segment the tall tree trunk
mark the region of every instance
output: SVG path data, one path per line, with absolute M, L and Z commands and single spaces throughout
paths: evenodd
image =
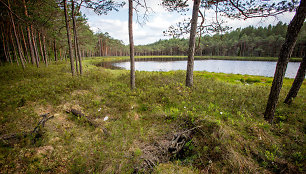
M 32 26 L 31 29 L 28 25 L 27 28 L 27 32 L 28 40 L 30 48 L 31 58 L 31 63 L 34 64 L 38 65 L 37 66 L 37 67 L 40 65 L 36 64 L 36 59 L 36 57 L 33 44 L 32 37 L 31 32 L 32 34 L 31 30 Z
M 36 59 L 35 53 L 34 51 L 33 44 L 31 39 L 32 37 L 31 38 L 31 33 L 30 29 L 32 28 L 32 25 L 31 28 L 28 26 L 25 28 L 27 29 L 27 33 L 28 41 L 30 49 L 31 57 L 31 63 L 34 64 Z M 25 16 L 28 17 L 29 17 L 27 10 L 27 8 L 25 0 L 23 0 L 23 3 L 25 12 Z
M 77 48 L 77 52 L 79 55 L 78 54 L 79 61 L 79 65 L 80 75 L 84 74 L 83 73 L 82 64 L 82 56 L 81 55 L 79 46 L 78 41 L 78 36 L 77 38 L 76 36 Z M 77 36 L 77 32 L 76 35 Z
M 306 56 L 305 54 L 301 62 L 299 68 L 294 81 L 290 90 L 284 102 L 284 103 L 289 104 L 291 104 L 293 99 L 296 97 L 305 77 L 306 69 Z
M 74 59 L 72 51 L 72 46 L 70 34 L 70 30 L 68 17 L 67 10 L 67 0 L 64 0 L 64 11 L 65 19 L 67 34 L 68 43 L 69 49 L 69 53 L 71 68 L 72 76 L 76 75 L 75 74 Z
M 133 32 L 133 0 L 129 0 L 129 21 L 128 25 L 129 31 L 129 35 L 130 51 L 130 85 L 131 89 L 135 89 L 135 66 L 134 53 L 134 49 Z
M 188 59 L 186 77 L 186 86 L 190 87 L 193 86 L 193 77 L 194 61 L 195 45 L 196 31 L 197 27 L 198 11 L 199 13 L 200 0 L 194 0 L 193 10 L 192 17 L 191 26 L 189 43 L 188 54 Z
M 13 48 L 14 56 L 15 60 L 17 63 L 18 66 L 19 64 L 18 57 L 17 53 L 16 48 L 12 34 L 12 32 L 10 32 L 10 38 Z
M 58 60 L 57 56 L 56 43 L 56 39 L 54 37 L 54 41 L 52 42 L 54 42 L 53 46 L 54 52 L 54 58 L 56 62 Z
M 285 41 L 281 48 L 276 68 L 268 101 L 264 115 L 264 118 L 270 123 L 274 122 L 273 121 L 274 115 L 280 92 L 282 87 L 283 80 L 286 70 L 289 59 L 291 55 L 299 33 L 303 25 L 305 19 L 306 11 L 306 2 L 305 0 L 301 0 L 300 4 L 298 8 L 294 17 L 290 23 L 288 27 L 286 36 Z
M 75 12 L 75 5 L 74 0 L 71 0 L 72 4 L 72 15 L 73 25 L 74 41 L 74 45 L 75 51 L 74 49 L 76 61 L 76 69 L 77 73 L 79 69 L 80 74 L 82 74 L 82 69 L 81 58 L 78 42 L 77 31 L 76 27 Z M 79 61 L 79 66 L 78 64 Z
M 19 56 L 23 69 L 25 69 L 24 57 L 21 49 L 18 37 L 16 30 L 16 29 L 12 13 L 11 12 L 10 10 L 9 14 L 11 21 L 12 25 L 15 38 L 17 44 L 17 48 L 19 53 Z M 10 7 L 9 1 L 8 0 L 9 9 Z
M 62 49 L 59 49 L 59 54 L 61 61 L 63 60 L 62 55 Z
M 48 65 L 48 57 L 46 47 L 45 35 L 43 34 L 42 33 L 43 45 L 43 51 L 45 59 L 45 63 L 47 67 Z
M 30 61 L 28 56 L 29 54 L 28 53 L 28 49 L 24 34 L 22 28 L 20 28 L 22 36 L 25 49 L 25 55 L 27 56 L 25 56 L 27 59 L 27 63 Z
M 35 36 L 33 31 L 33 27 L 31 25 L 31 35 L 32 39 L 30 40 L 32 40 L 33 48 L 35 55 L 35 61 L 38 68 L 39 66 L 39 62 L 40 62 L 39 58 L 40 60 L 37 49 Z
M 3 46 L 5 57 L 7 62 L 9 62 L 8 52 L 7 52 L 5 40 L 3 32 L 4 32 L 4 29 L 2 29 L 2 36 Z
M 42 59 L 46 65 L 46 62 L 43 51 L 41 39 L 41 34 L 42 33 L 38 32 L 38 40 L 40 51 L 40 52 Z
M 7 50 L 9 61 L 11 64 L 13 63 L 11 55 L 10 47 L 9 44 L 10 46 L 8 35 L 10 34 L 7 34 L 5 38 L 6 43 L 7 47 Z

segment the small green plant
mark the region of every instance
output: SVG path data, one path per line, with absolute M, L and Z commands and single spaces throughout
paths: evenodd
M 142 150 L 138 148 L 137 147 L 134 151 L 134 155 L 137 157 L 141 156 L 142 154 Z
M 266 150 L 264 154 L 267 160 L 273 162 L 275 159 L 275 154 L 274 153 L 267 150 Z

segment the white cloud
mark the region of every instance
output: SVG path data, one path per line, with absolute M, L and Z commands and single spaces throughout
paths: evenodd
M 101 18 L 102 19 L 93 20 L 89 20 L 88 22 L 91 29 L 95 32 L 100 32 L 98 31 L 104 32 L 102 33 L 108 32 L 110 36 L 116 39 L 122 40 L 124 43 L 128 43 L 128 23 L 127 21 L 113 20 L 109 19 L 105 19 Z
M 165 10 L 161 5 L 160 7 L 161 0 L 147 0 L 147 5 L 153 9 L 155 13 L 151 13 L 149 19 L 145 25 L 141 26 L 136 23 L 136 13 L 134 16 L 134 42 L 136 45 L 140 45 L 152 43 L 161 39 L 166 39 L 167 37 L 163 36 L 163 31 L 167 30 L 170 25 L 174 25 L 185 18 L 191 17 L 190 16 L 191 11 L 187 12 L 187 16 L 182 16 L 175 12 L 170 13 Z M 82 12 L 86 14 L 90 26 L 93 31 L 96 32 L 100 31 L 109 33 L 111 37 L 121 40 L 126 44 L 129 44 L 128 37 L 128 10 L 126 4 L 125 7 L 118 12 L 112 12 L 106 15 L 99 16 L 88 10 L 82 9 Z M 243 28 L 251 25 L 256 27 L 263 26 L 267 26 L 270 24 L 274 25 L 281 21 L 289 23 L 295 13 L 284 13 L 276 18 L 274 17 L 265 18 L 265 19 L 256 18 L 244 20 L 239 20 L 227 19 L 227 25 L 235 29 L 240 27 Z M 210 16 L 208 13 L 206 17 Z
M 285 23 L 289 23 L 292 19 L 294 15 L 294 13 L 285 13 L 275 17 L 259 18 L 252 18 L 244 20 L 231 19 L 227 20 L 227 25 L 233 27 L 233 29 L 240 28 L 244 28 L 249 26 L 260 27 L 260 26 L 265 27 L 271 24 L 271 25 L 275 25 L 280 21 L 284 22 Z

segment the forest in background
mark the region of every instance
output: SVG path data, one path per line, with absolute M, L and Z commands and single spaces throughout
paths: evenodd
M 62 1 L 41 0 L 41 1 L 2 1 L 1 12 L 1 62 L 22 62 L 35 64 L 38 66 L 42 60 L 46 65 L 48 61 L 55 61 L 69 58 L 65 24 L 65 20 Z M 229 32 L 211 35 L 204 35 L 201 39 L 197 38 L 196 49 L 196 55 L 202 56 L 245 56 L 268 57 L 277 57 L 282 44 L 284 42 L 287 28 L 287 24 L 280 22 L 276 26 L 260 27 L 256 28 L 252 26 L 243 29 L 239 28 Z M 86 17 L 79 11 L 81 4 L 76 4 L 74 14 L 76 21 L 76 28 L 78 35 L 79 52 L 81 57 L 108 56 L 125 56 L 129 55 L 129 47 L 119 40 L 112 37 L 106 32 L 102 32 L 94 33 L 87 23 Z M 135 55 L 140 56 L 165 55 L 186 55 L 188 48 L 188 39 L 182 38 L 171 38 L 173 39 L 160 40 L 152 44 L 135 46 Z M 306 30 L 306 26 L 304 25 L 291 57 L 302 57 L 305 51 Z M 116 10 L 115 6 L 110 9 L 100 9 L 100 11 L 93 5 L 89 6 L 88 3 L 86 7 L 91 8 L 98 13 L 107 14 L 107 11 Z M 67 9 L 69 18 L 72 18 L 72 5 L 68 3 Z M 74 26 L 72 20 L 69 20 L 70 26 Z M 71 33 L 73 32 L 73 27 L 70 27 Z M 75 40 L 72 36 L 72 44 Z
M 62 1 L 47 0 L 31 1 L 22 0 L 24 1 L 1 1 L 0 10 L 1 8 L 1 40 L 0 47 L 1 55 L 1 62 L 17 62 L 18 64 L 21 62 L 28 63 L 30 62 L 39 66 L 39 62 L 43 61 L 46 65 L 48 61 L 54 61 L 66 59 L 68 55 L 67 33 L 65 21 L 64 9 L 64 5 Z M 76 22 L 75 26 L 78 34 L 77 44 L 79 45 L 79 50 L 81 57 L 116 55 L 123 54 L 122 52 L 127 50 L 121 41 L 111 38 L 106 31 L 106 33 L 93 33 L 88 24 L 85 16 L 81 14 L 80 10 L 81 6 L 92 9 L 98 14 L 107 14 L 107 11 L 116 10 L 116 4 L 109 4 L 112 6 L 105 10 L 103 4 L 96 4 L 89 1 L 87 4 L 83 3 L 75 3 L 73 16 L 72 15 L 72 4 L 69 0 L 67 4 L 68 21 L 70 33 L 73 33 L 73 17 L 75 18 Z M 74 43 L 76 39 L 72 38 L 72 43 Z M 72 48 L 76 47 L 74 44 Z
M 222 34 L 206 35 L 201 38 L 199 44 L 199 38 L 197 38 L 196 49 L 196 55 L 201 56 L 245 56 L 268 57 L 278 57 L 281 46 L 284 42 L 288 25 L 284 23 L 280 22 L 275 26 L 270 25 L 267 27 L 255 27 L 251 26 L 244 28 L 239 28 L 235 30 Z M 173 38 L 168 40 L 161 40 L 151 44 L 140 46 L 136 46 L 135 49 L 137 55 L 186 55 L 188 47 L 188 39 Z M 305 51 L 306 33 L 306 25 L 303 25 L 300 35 L 293 52 L 291 57 L 302 57 Z

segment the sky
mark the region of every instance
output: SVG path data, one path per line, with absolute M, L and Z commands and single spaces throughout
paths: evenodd
M 192 9 L 189 10 L 186 15 L 182 15 L 176 12 L 169 12 L 161 6 L 161 0 L 146 0 L 147 4 L 152 10 L 146 23 L 140 24 L 136 22 L 136 16 L 135 11 L 133 21 L 134 43 L 136 45 L 143 45 L 153 43 L 161 39 L 169 39 L 169 36 L 164 36 L 163 31 L 167 30 L 170 26 L 182 21 L 187 18 L 191 18 L 191 13 Z M 117 39 L 122 40 L 125 45 L 129 44 L 128 35 L 128 2 L 125 0 L 115 0 L 120 2 L 124 1 L 126 3 L 124 7 L 120 8 L 118 12 L 114 11 L 109 12 L 107 15 L 100 15 L 95 14 L 92 10 L 83 8 L 81 10 L 88 20 L 88 23 L 91 29 L 95 32 L 108 32 L 111 37 Z M 284 13 L 276 17 L 260 18 L 253 18 L 245 20 L 231 19 L 226 19 L 227 22 L 226 25 L 230 26 L 234 29 L 239 28 L 243 28 L 247 27 L 251 25 L 255 27 L 272 25 L 276 25 L 280 21 L 287 23 L 289 23 L 293 17 L 295 13 Z M 189 2 L 189 7 L 192 8 L 192 3 L 192 1 Z M 141 19 L 141 13 L 140 16 Z

